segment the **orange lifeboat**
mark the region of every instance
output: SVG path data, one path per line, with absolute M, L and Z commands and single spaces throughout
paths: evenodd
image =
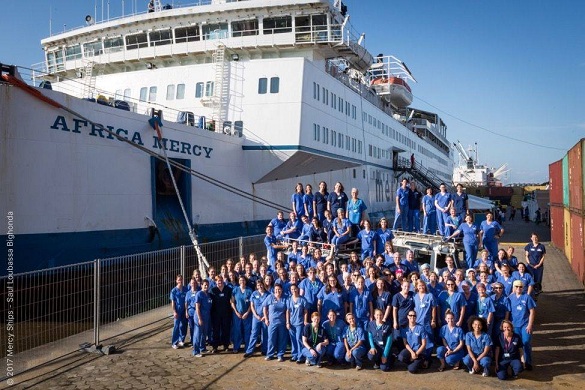
M 371 84 L 378 94 L 384 96 L 384 98 L 397 107 L 406 107 L 412 103 L 413 97 L 412 92 L 410 87 L 404 79 L 392 76 L 387 78 L 382 77 L 374 79 Z

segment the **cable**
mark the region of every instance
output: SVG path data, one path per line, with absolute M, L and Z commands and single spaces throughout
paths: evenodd
M 487 132 L 494 135 L 507 139 L 526 144 L 542 148 L 554 150 L 565 151 L 565 149 L 543 145 L 524 140 L 509 136 L 501 134 L 486 128 L 475 124 L 460 118 L 445 111 L 417 96 L 414 96 L 419 100 L 432 107 L 436 110 L 441 112 L 452 118 L 461 122 L 468 125 Z

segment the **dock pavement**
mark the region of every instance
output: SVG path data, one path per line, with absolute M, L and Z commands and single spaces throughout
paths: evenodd
M 315 368 L 289 362 L 265 361 L 259 353 L 245 360 L 242 355 L 224 352 L 206 355 L 202 358 L 192 358 L 190 348 L 175 350 L 170 347 L 172 319 L 167 320 L 135 330 L 115 339 L 105 340 L 104 344 L 116 345 L 117 352 L 109 355 L 100 355 L 78 352 L 30 369 L 13 378 L 16 388 L 68 389 L 320 389 L 383 389 L 494 389 L 506 388 L 519 389 L 585 389 L 585 295 L 583 286 L 572 272 L 567 259 L 562 252 L 551 246 L 549 229 L 546 225 L 516 220 L 503 223 L 505 231 L 500 247 L 514 246 L 520 262 L 524 259 L 524 246 L 529 242 L 531 232 L 536 231 L 547 248 L 544 274 L 543 291 L 537 303 L 537 311 L 533 342 L 534 370 L 522 373 L 518 380 L 501 382 L 494 376 L 486 378 L 476 375 L 469 375 L 465 370 L 438 372 L 436 360 L 432 367 L 417 374 L 409 374 L 404 367 L 398 364 L 389 372 L 374 371 L 368 363 L 362 371 L 341 367 Z M 6 386 L 6 378 L 0 385 Z M 47 355 L 55 351 L 47 350 Z

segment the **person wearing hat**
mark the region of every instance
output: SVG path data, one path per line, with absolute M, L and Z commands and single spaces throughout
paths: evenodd
M 423 263 L 420 267 L 421 270 L 420 279 L 425 282 L 425 284 L 431 283 L 430 282 L 430 265 L 427 263 Z
M 524 358 L 525 368 L 530 371 L 532 368 L 532 350 L 531 343 L 535 314 L 536 304 L 530 295 L 523 293 L 524 285 L 521 280 L 515 280 L 513 283 L 513 292 L 509 297 L 511 310 L 510 313 L 510 319 L 514 327 L 514 332 L 521 336 L 524 347 Z

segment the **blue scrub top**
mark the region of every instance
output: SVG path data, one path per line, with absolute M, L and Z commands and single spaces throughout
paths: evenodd
M 438 306 L 433 295 L 429 293 L 424 294 L 422 299 L 418 293 L 414 294 L 415 311 L 417 315 L 416 322 L 419 325 L 430 325 L 431 321 L 432 312 L 432 308 Z
M 427 338 L 427 335 L 425 331 L 423 326 L 419 325 L 415 325 L 412 329 L 408 326 L 405 332 L 405 337 L 408 344 L 415 352 L 421 347 L 423 339 Z
M 200 312 L 203 320 L 210 319 L 211 315 L 212 300 L 208 293 L 202 291 L 198 291 L 195 297 L 195 303 L 198 303 L 200 306 Z M 195 311 L 194 318 L 197 319 L 197 314 Z
M 398 309 L 398 325 L 402 327 L 408 325 L 408 320 L 407 315 L 409 311 L 414 310 L 415 305 L 414 302 L 413 293 L 409 291 L 406 299 L 400 292 L 393 296 L 392 302 L 392 306 Z
M 346 327 L 344 333 L 343 338 L 346 339 L 350 348 L 354 346 L 360 341 L 364 342 L 365 340 L 365 333 L 363 329 L 358 325 L 357 324 L 355 329 L 351 330 L 349 326 Z
M 330 342 L 336 343 L 337 342 L 342 342 L 345 331 L 346 326 L 345 322 L 338 318 L 333 325 L 330 320 L 325 321 L 322 325 L 325 331 Z
M 466 211 L 467 211 L 465 205 L 465 201 L 468 200 L 468 196 L 465 192 L 460 195 L 456 193 L 455 192 L 452 196 L 453 200 L 453 205 L 455 209 L 457 214 L 460 214 Z
M 450 349 L 453 350 L 459 345 L 460 341 L 464 341 L 464 335 L 463 330 L 459 327 L 455 326 L 451 331 L 448 325 L 442 325 L 440 332 L 440 337 L 445 340 Z
M 170 300 L 174 302 L 175 304 L 175 310 L 176 310 L 180 313 L 184 313 L 185 304 L 187 292 L 190 290 L 187 286 L 182 286 L 181 290 L 176 286 L 171 290 L 170 295 Z
M 294 326 L 304 325 L 305 311 L 308 310 L 309 306 L 305 298 L 300 295 L 295 303 L 293 296 L 288 299 L 288 305 L 290 324 Z
M 445 313 L 447 309 L 450 309 L 454 316 L 456 322 L 458 321 L 460 316 L 461 310 L 466 304 L 465 299 L 461 293 L 455 291 L 450 297 L 449 292 L 445 290 L 439 294 L 439 298 L 440 318 L 443 319 L 445 318 Z
M 434 196 L 432 195 L 424 195 L 422 202 L 424 204 L 424 208 L 428 214 L 435 212 L 436 212 L 436 208 L 434 202 Z
M 351 223 L 355 225 L 360 223 L 362 214 L 367 208 L 363 200 L 358 198 L 357 200 L 350 199 L 347 203 L 348 218 Z
M 239 285 L 233 288 L 232 295 L 236 308 L 239 313 L 245 313 L 250 306 L 250 299 L 252 294 L 252 290 L 246 287 L 242 292 Z
M 478 227 L 473 224 L 469 225 L 465 222 L 460 225 L 459 226 L 457 230 L 464 234 L 463 235 L 463 242 L 466 244 L 475 245 L 473 244 L 478 244 L 478 240 L 477 235 L 479 231 Z
M 369 311 L 369 304 L 372 300 L 370 291 L 365 287 L 361 295 L 357 289 L 357 288 L 350 290 L 349 297 L 349 302 L 353 304 L 353 313 L 357 319 L 364 320 L 369 319 L 370 312 Z
M 385 243 L 389 241 L 391 242 L 393 240 L 394 236 L 391 229 L 386 229 L 384 230 L 380 228 L 376 230 L 377 236 L 378 234 L 376 252 L 377 254 L 381 254 L 385 252 Z M 387 262 L 386 256 L 385 254 L 385 259 Z
M 263 316 L 263 311 L 264 301 L 269 295 L 268 291 L 263 293 L 265 294 L 262 294 L 258 291 L 254 291 L 251 296 L 251 302 L 257 314 L 261 317 Z
M 306 300 L 311 307 L 317 307 L 317 297 L 324 285 L 318 278 L 313 282 L 307 277 L 300 282 L 299 287 L 300 290 L 303 290 L 303 295 Z
M 339 292 L 335 289 L 332 289 L 330 293 L 326 293 L 326 286 L 324 286 L 318 294 L 317 298 L 322 301 L 322 318 L 327 318 L 327 314 L 330 310 L 334 310 L 338 317 L 342 318 L 345 314 L 345 308 L 344 304 L 348 301 L 347 293 L 343 291 Z
M 492 346 L 492 341 L 490 336 L 486 333 L 482 333 L 479 337 L 475 337 L 474 332 L 468 332 L 465 337 L 465 344 L 470 347 L 473 352 L 476 356 L 480 355 L 484 350 L 486 346 Z
M 362 252 L 363 254 L 366 250 L 367 251 L 375 249 L 374 246 L 374 241 L 378 241 L 377 233 L 373 230 L 367 231 L 364 229 L 358 233 L 357 238 L 361 240 L 361 245 Z
M 410 191 L 412 191 L 408 187 L 404 189 L 401 187 L 399 187 L 396 192 L 396 196 L 398 197 L 399 204 L 401 208 L 408 208 L 409 204 L 409 199 Z
M 500 233 L 499 232 L 501 231 L 501 227 L 499 223 L 495 221 L 492 221 L 490 225 L 485 220 L 481 222 L 480 229 L 483 233 L 483 237 L 482 239 L 487 242 L 493 241 L 495 239 L 495 235 Z
M 489 314 L 490 313 L 494 313 L 495 311 L 494 303 L 492 299 L 488 296 L 484 297 L 478 297 L 477 302 L 477 310 L 476 312 L 479 317 L 487 319 Z
M 517 328 L 524 327 L 528 325 L 530 310 L 536 308 L 536 304 L 532 297 L 526 294 L 521 294 L 519 297 L 515 294 L 511 294 L 509 298 L 511 310 L 510 311 L 510 319 L 512 322 L 514 327 Z
M 496 321 L 500 321 L 504 319 L 507 312 L 511 311 L 510 301 L 508 297 L 503 294 L 498 299 L 495 294 L 490 297 L 493 301 L 495 310 L 494 315 Z
M 264 302 L 264 306 L 268 307 L 269 320 L 270 324 L 275 325 L 282 325 L 286 324 L 286 312 L 288 308 L 288 299 L 282 296 L 280 300 L 277 300 L 275 296 L 272 294 L 266 298 Z
M 524 249 L 528 252 L 528 259 L 530 264 L 533 265 L 537 265 L 545 254 L 546 254 L 546 250 L 544 244 L 540 243 L 536 246 L 535 246 L 531 243 L 527 245 L 526 245 Z

